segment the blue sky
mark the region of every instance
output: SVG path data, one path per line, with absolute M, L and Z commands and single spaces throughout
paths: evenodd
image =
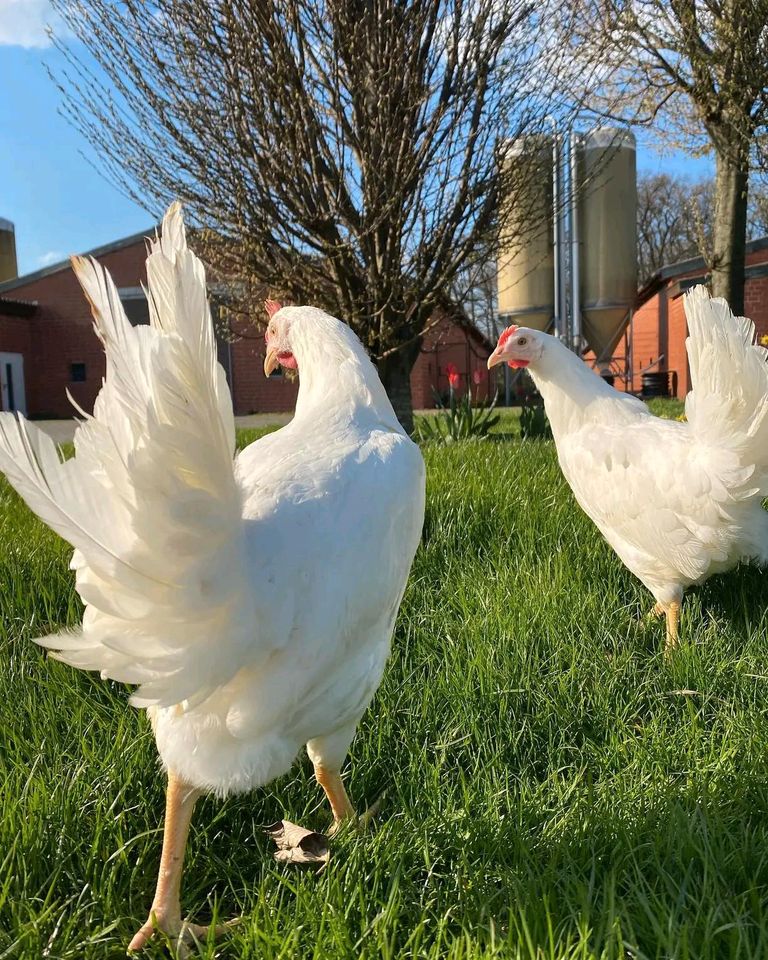
M 152 215 L 128 199 L 98 173 L 93 164 L 97 159 L 81 136 L 58 114 L 60 95 L 46 73 L 46 65 L 57 71 L 63 59 L 49 43 L 44 27 L 52 18 L 48 0 L 0 0 L 0 84 L 6 95 L 0 99 L 0 128 L 3 132 L 0 153 L 0 215 L 15 222 L 19 273 L 31 272 L 49 264 L 131 234 L 148 230 L 154 222 Z M 652 147 L 649 136 L 640 137 L 638 145 L 638 169 L 651 172 L 667 171 L 695 178 L 710 175 L 713 166 L 709 160 L 694 160 L 680 153 L 661 154 Z
M 129 200 L 95 171 L 90 161 L 96 158 L 83 139 L 58 113 L 60 96 L 45 70 L 46 64 L 56 70 L 63 58 L 49 44 L 44 27 L 52 16 L 47 0 L 0 0 L 0 84 L 5 96 L 0 97 L 0 128 L 3 132 L 0 149 L 0 215 L 15 222 L 19 273 L 25 273 L 135 232 L 147 230 L 153 223 L 153 216 Z

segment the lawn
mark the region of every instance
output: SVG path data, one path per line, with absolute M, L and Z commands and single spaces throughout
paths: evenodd
M 196 918 L 242 914 L 245 920 L 229 942 L 200 950 L 203 957 L 315 960 L 427 958 L 431 960 L 672 958 L 683 960 L 768 957 L 768 678 L 765 666 L 768 596 L 765 576 L 749 568 L 713 580 L 687 597 L 682 628 L 685 644 L 669 664 L 662 658 L 663 624 L 644 620 L 652 599 L 619 563 L 575 505 L 560 475 L 551 443 L 515 439 L 514 421 L 505 416 L 501 436 L 483 443 L 426 449 L 429 477 L 425 531 L 397 628 L 390 668 L 357 734 L 346 769 L 350 791 L 360 809 L 387 790 L 378 825 L 366 833 L 340 836 L 324 874 L 301 873 L 274 863 L 261 826 L 284 816 L 322 830 L 330 816 L 304 756 L 286 778 L 246 797 L 201 802 L 194 821 L 183 902 Z M 36 521 L 4 485 L 0 491 L 0 870 L 0 958 L 117 958 L 150 905 L 159 853 L 163 785 L 146 717 L 127 706 L 126 689 L 45 659 L 28 638 L 79 618 L 65 546 Z M 159 945 L 144 955 L 164 956 Z

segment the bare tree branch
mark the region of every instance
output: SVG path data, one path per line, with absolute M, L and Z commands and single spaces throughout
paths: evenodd
M 574 37 L 585 61 L 602 63 L 603 83 L 593 91 L 592 101 L 600 110 L 634 123 L 653 123 L 666 138 L 691 150 L 714 150 L 716 165 L 710 261 L 715 294 L 727 297 L 736 313 L 743 311 L 744 264 L 750 167 L 764 167 L 765 128 L 768 121 L 768 0 L 579 0 Z
M 513 196 L 526 186 L 497 161 L 501 143 L 540 131 L 551 109 L 565 54 L 543 41 L 555 5 L 507 0 L 167 0 L 153 4 L 140 0 L 53 0 L 81 47 L 58 41 L 68 66 L 58 80 L 69 117 L 99 154 L 106 174 L 130 196 L 157 211 L 172 198 L 182 198 L 199 229 L 198 242 L 217 276 L 242 294 L 242 304 L 229 304 L 229 315 L 243 318 L 266 291 L 296 300 L 310 298 L 349 322 L 379 362 L 380 372 L 401 417 L 410 424 L 409 372 L 435 306 L 454 281 L 499 234 L 498 196 Z

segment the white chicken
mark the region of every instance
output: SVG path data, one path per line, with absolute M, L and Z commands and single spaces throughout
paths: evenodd
M 180 888 L 184 851 L 195 799 L 206 791 L 222 796 L 255 788 L 286 772 L 305 743 L 337 823 L 354 814 L 339 773 L 357 724 L 381 680 L 396 618 L 423 522 L 425 474 L 420 451 L 402 430 L 370 359 L 349 327 L 318 309 L 269 303 L 267 375 L 280 363 L 300 370 L 300 388 L 293 421 L 234 456 L 235 431 L 229 388 L 218 364 L 202 265 L 187 247 L 181 209 L 177 203 L 165 215 L 160 238 L 150 242 L 147 263 L 150 326 L 131 327 L 109 274 L 94 260 L 75 258 L 72 264 L 88 298 L 107 359 L 107 375 L 93 411 L 76 429 L 76 458 L 62 463 L 53 442 L 33 425 L 8 413 L 0 417 L 0 467 L 32 509 L 75 548 L 72 564 L 85 609 L 82 628 L 38 640 L 66 663 L 138 686 L 130 700 L 147 709 L 168 780 L 163 846 L 156 891 L 149 918 L 131 940 L 129 949 L 141 949 L 158 928 L 176 940 L 180 947 L 207 929 L 181 921 Z
M 514 325 L 503 332 L 487 367 L 506 361 L 514 368 L 527 367 L 545 403 L 563 473 L 579 503 L 626 566 L 645 584 L 657 601 L 653 613 L 666 615 L 666 650 L 677 645 L 680 607 L 685 589 L 743 561 L 768 562 L 768 513 L 761 506 L 768 491 L 768 351 L 754 343 L 754 325 L 747 319 L 733 317 L 724 299 L 710 299 L 705 287 L 696 287 L 685 296 L 689 336 L 686 343 L 693 385 L 685 404 L 687 423 L 655 418 L 642 401 L 614 390 L 592 372 L 583 361 L 551 335 Z

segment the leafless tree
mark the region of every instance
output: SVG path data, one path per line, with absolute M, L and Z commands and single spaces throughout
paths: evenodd
M 182 199 L 200 230 L 198 241 L 214 271 L 241 300 L 268 293 L 320 304 L 350 323 L 371 352 L 401 421 L 411 427 L 410 371 L 437 304 L 483 248 L 498 238 L 497 198 L 522 188 L 515 168 L 497 162 L 501 143 L 539 130 L 552 104 L 554 66 L 540 47 L 550 6 L 522 0 L 257 0 L 53 0 L 78 44 L 59 42 L 69 65 L 58 79 L 69 116 L 97 150 L 107 174 L 130 195 L 155 211 L 173 197 Z
M 642 282 L 663 266 L 689 257 L 702 256 L 707 263 L 711 260 L 713 230 L 715 182 L 710 178 L 694 181 L 668 174 L 640 175 L 638 179 L 638 243 L 639 275 Z M 750 182 L 747 218 L 747 240 L 768 237 L 768 190 L 762 181 L 755 178 Z
M 712 225 L 712 200 L 713 186 L 710 180 L 692 181 L 663 173 L 638 176 L 637 228 L 638 232 L 638 273 L 641 283 L 646 280 L 662 267 L 689 257 L 706 256 L 711 247 Z
M 716 163 L 711 249 L 708 256 L 714 293 L 727 298 L 736 312 L 743 311 L 744 264 L 750 161 L 761 163 L 760 146 L 768 121 L 768 0 L 580 0 L 580 37 L 583 42 L 582 57 L 599 61 L 603 67 L 602 81 L 593 101 L 603 109 L 636 123 L 651 123 L 692 150 L 713 150 Z
M 470 321 L 490 340 L 495 342 L 500 332 L 498 325 L 498 309 L 496 265 L 496 250 L 486 245 L 485 249 L 469 261 L 465 267 L 458 271 L 451 285 L 451 299 L 462 308 Z
M 749 219 L 748 228 L 750 239 L 764 238 L 768 235 L 768 189 L 763 181 L 752 185 L 750 189 Z

